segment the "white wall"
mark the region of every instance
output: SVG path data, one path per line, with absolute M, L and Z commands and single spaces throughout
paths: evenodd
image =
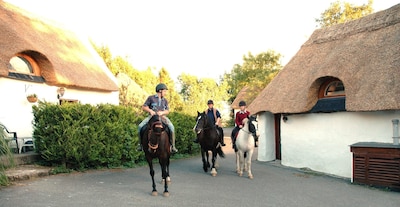
M 40 100 L 58 104 L 57 93 L 57 87 L 48 85 L 41 83 L 34 83 L 4 78 L 0 78 L 0 95 L 1 99 L 0 104 L 0 122 L 4 124 L 10 131 L 16 131 L 19 137 L 32 137 L 33 128 L 32 127 L 33 116 L 32 111 L 32 105 L 38 103 L 29 103 L 26 98 L 26 95 L 33 93 L 37 94 Z M 119 100 L 118 92 L 105 92 L 83 91 L 65 88 L 67 89 L 63 98 L 73 99 L 77 99 L 83 104 L 90 104 L 94 105 L 102 103 L 108 103 L 117 105 Z
M 281 122 L 281 164 L 287 166 L 298 168 L 302 168 L 306 167 L 316 171 L 343 177 L 351 178 L 352 174 L 352 154 L 350 151 L 350 145 L 359 142 L 376 142 L 393 143 L 393 138 L 392 119 L 400 119 L 400 111 L 384 111 L 382 112 L 348 112 L 326 113 L 317 113 L 297 115 L 290 115 L 287 122 Z
M 274 115 L 272 113 L 266 112 L 262 113 L 257 116 L 259 131 L 260 134 L 258 144 L 258 155 L 257 160 L 262 161 L 272 161 L 276 159 L 275 144 L 276 146 L 275 139 L 275 138 Z

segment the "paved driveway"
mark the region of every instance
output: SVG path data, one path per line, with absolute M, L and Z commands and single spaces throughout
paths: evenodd
M 332 206 L 336 207 L 345 206 L 375 206 L 400 207 L 400 193 L 381 190 L 352 184 L 347 180 L 312 174 L 308 174 L 296 169 L 283 167 L 277 162 L 258 162 L 253 156 L 253 173 L 255 177 L 252 181 L 246 177 L 238 177 L 234 170 L 235 166 L 234 156 L 229 138 L 225 140 L 227 145 L 224 150 L 228 156 L 224 159 L 219 159 L 220 168 L 216 177 L 212 177 L 209 173 L 205 173 L 202 169 L 202 165 L 200 156 L 187 159 L 172 161 L 170 169 L 172 181 L 169 189 L 170 197 L 162 197 L 162 187 L 159 183 L 157 187 L 159 193 L 157 197 L 151 196 L 151 180 L 147 166 L 133 169 L 101 170 L 82 173 L 65 174 L 50 176 L 33 180 L 25 181 L 17 185 L 0 189 L 0 206 L 8 207 L 13 206 L 43 207 L 47 206 L 51 207 L 110 206 L 249 206 L 253 207 L 258 206 Z M 156 164 L 156 179 L 161 179 L 159 164 Z

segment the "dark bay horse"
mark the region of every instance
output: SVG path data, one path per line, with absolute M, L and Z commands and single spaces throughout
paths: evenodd
M 207 172 L 210 167 L 209 156 L 209 150 L 212 154 L 212 160 L 211 173 L 212 177 L 217 175 L 216 167 L 215 167 L 217 156 L 218 155 L 223 158 L 225 156 L 219 143 L 219 136 L 215 124 L 210 122 L 207 115 L 204 111 L 203 113 L 197 112 L 198 113 L 194 130 L 199 140 L 199 143 L 201 147 L 201 152 L 204 172 Z
M 171 182 L 169 174 L 169 168 L 171 151 L 170 146 L 171 146 L 169 138 L 170 136 L 170 132 L 168 126 L 161 121 L 161 116 L 153 115 L 146 126 L 141 131 L 141 141 L 145 155 L 147 161 L 150 169 L 150 173 L 152 180 L 152 195 L 158 195 L 154 178 L 154 170 L 152 160 L 158 158 L 161 167 L 162 173 L 162 183 L 164 183 L 164 190 L 163 194 L 165 197 L 169 196 L 168 188 L 168 184 Z

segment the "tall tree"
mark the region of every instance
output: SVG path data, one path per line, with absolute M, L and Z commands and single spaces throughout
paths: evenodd
M 176 89 L 175 83 L 174 82 L 167 70 L 165 68 L 161 68 L 160 72 L 159 73 L 159 82 L 164 83 L 166 84 L 168 88 L 167 99 L 169 102 L 170 111 L 181 111 L 183 107 L 183 102 L 181 97 Z
M 210 78 L 199 79 L 195 76 L 183 73 L 178 78 L 181 87 L 180 94 L 183 99 L 183 103 L 185 107 L 182 108 L 182 112 L 191 115 L 197 115 L 197 111 L 202 111 L 206 109 L 208 100 L 211 99 L 213 100 L 216 107 L 220 109 L 227 98 L 227 84 L 218 84 L 214 79 Z
M 343 23 L 353 20 L 358 19 L 372 13 L 373 11 L 373 0 L 368 0 L 368 4 L 364 4 L 360 6 L 357 6 L 346 2 L 342 2 L 336 1 L 332 3 L 331 4 L 329 8 L 322 13 L 321 14 L 319 19 L 316 19 L 316 21 L 319 25 L 322 28 L 331 26 L 336 24 Z
M 251 86 L 254 91 L 255 91 L 255 95 L 268 85 L 268 84 L 282 68 L 279 62 L 280 62 L 281 55 L 271 50 L 261 53 L 255 56 L 249 52 L 247 56 L 243 55 L 243 65 L 235 64 L 232 69 L 230 73 L 225 73 L 224 78 L 228 86 L 228 91 L 230 95 L 230 103 L 234 100 L 241 89 L 246 86 Z

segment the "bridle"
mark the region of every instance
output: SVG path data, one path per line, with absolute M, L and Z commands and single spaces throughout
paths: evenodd
M 159 139 L 158 139 L 156 144 L 152 144 L 150 141 L 150 138 L 152 134 L 153 134 L 157 135 L 161 137 L 162 133 L 165 133 L 164 127 L 160 116 L 159 120 L 156 121 L 152 123 L 150 128 L 149 129 L 148 133 L 149 141 L 148 143 L 149 151 L 150 149 L 154 151 L 158 148 L 159 144 Z M 152 130 L 154 129 L 160 129 L 158 130 Z

